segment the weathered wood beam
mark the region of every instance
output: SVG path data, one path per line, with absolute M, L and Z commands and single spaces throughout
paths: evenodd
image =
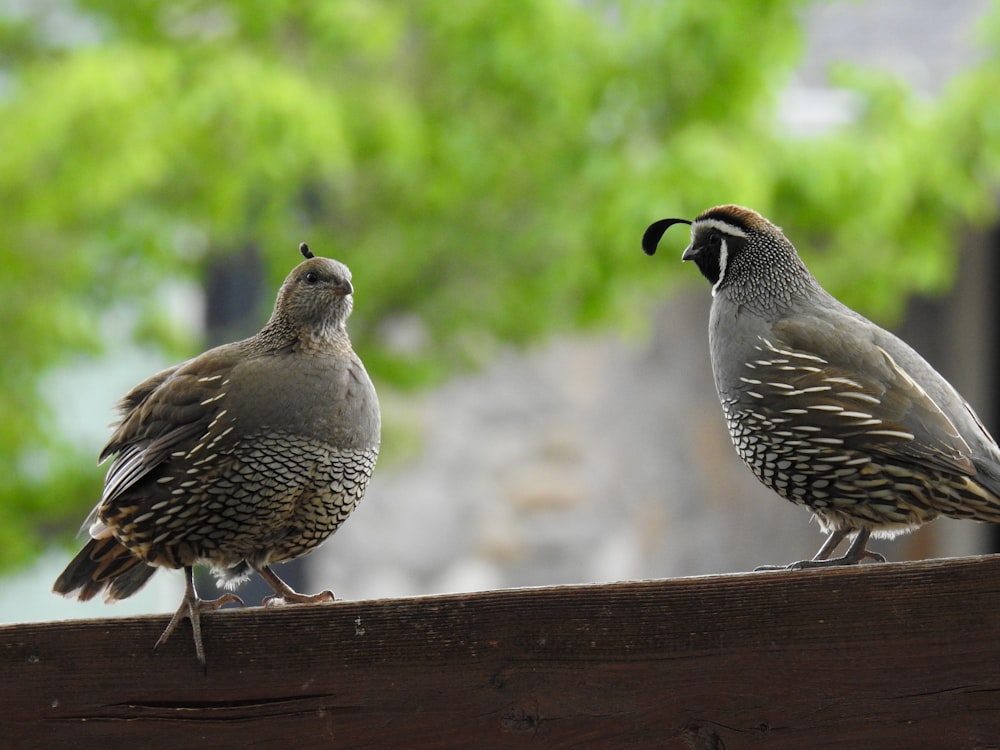
M 14 625 L 0 628 L 0 745 L 31 748 L 111 747 L 464 748 L 896 748 L 1000 748 L 1000 556 L 990 557 L 793 572 L 762 573 L 547 588 L 209 613 L 202 617 L 208 672 L 201 672 L 186 624 L 158 651 L 152 647 L 169 618 L 160 616 Z

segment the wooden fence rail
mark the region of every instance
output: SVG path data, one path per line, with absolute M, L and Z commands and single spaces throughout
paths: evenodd
M 24 748 L 278 747 L 283 748 L 684 748 L 711 750 L 750 748 L 1000 748 L 1000 556 L 927 562 L 560 587 L 210 613 L 203 617 L 207 672 L 197 664 L 186 624 L 159 651 L 151 648 L 169 618 L 161 616 L 14 625 L 0 628 L 0 747 Z

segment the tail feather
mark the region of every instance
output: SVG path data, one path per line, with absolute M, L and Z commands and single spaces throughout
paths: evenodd
M 53 587 L 54 593 L 87 601 L 106 588 L 105 601 L 113 601 L 126 598 L 137 592 L 156 571 L 156 567 L 148 565 L 113 537 L 109 536 L 99 539 L 90 539 L 57 579 Z
M 120 574 L 111 582 L 105 595 L 107 600 L 114 601 L 130 597 L 141 589 L 158 568 L 142 563 Z

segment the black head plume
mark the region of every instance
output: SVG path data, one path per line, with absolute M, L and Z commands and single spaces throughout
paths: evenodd
M 668 228 L 676 224 L 685 224 L 690 225 L 692 222 L 688 220 L 675 218 L 661 219 L 651 224 L 646 230 L 642 239 L 642 247 L 645 253 L 651 256 L 656 252 L 657 246 L 662 236 Z
M 309 259 L 314 258 L 314 255 L 306 243 L 302 242 L 299 246 L 299 249 L 304 258 Z

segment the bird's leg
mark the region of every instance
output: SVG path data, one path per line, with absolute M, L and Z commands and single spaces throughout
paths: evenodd
M 253 567 L 258 573 L 275 591 L 275 596 L 266 597 L 261 603 L 265 606 L 276 606 L 287 603 L 304 604 L 326 602 L 331 602 L 335 600 L 333 592 L 328 590 L 312 595 L 301 594 L 295 591 L 281 579 L 277 575 L 267 564 Z
M 823 563 L 848 534 L 848 530 L 840 529 L 831 532 L 819 550 L 810 561 L 801 561 L 787 565 L 767 565 L 756 567 L 754 571 L 771 571 L 778 570 L 797 569 L 801 567 L 811 567 L 818 563 L 822 565 Z
M 821 547 L 814 556 L 810 562 L 815 562 L 826 561 L 832 553 L 848 534 L 848 529 L 840 529 L 831 532 Z
M 858 532 L 844 556 L 832 562 L 835 564 L 840 560 L 844 564 L 855 564 L 859 563 L 865 559 L 870 559 L 876 562 L 886 562 L 885 557 L 879 553 L 867 549 L 866 545 L 871 535 L 871 530 L 867 528 L 862 528 Z
M 197 657 L 199 662 L 205 667 L 206 662 L 201 635 L 200 620 L 200 612 L 218 609 L 228 603 L 235 603 L 243 607 L 243 601 L 234 594 L 228 593 L 214 600 L 202 600 L 198 598 L 194 585 L 192 566 L 184 566 L 185 582 L 185 594 L 179 607 L 156 643 L 154 649 L 165 643 L 169 638 L 179 623 L 186 618 L 191 621 Z

